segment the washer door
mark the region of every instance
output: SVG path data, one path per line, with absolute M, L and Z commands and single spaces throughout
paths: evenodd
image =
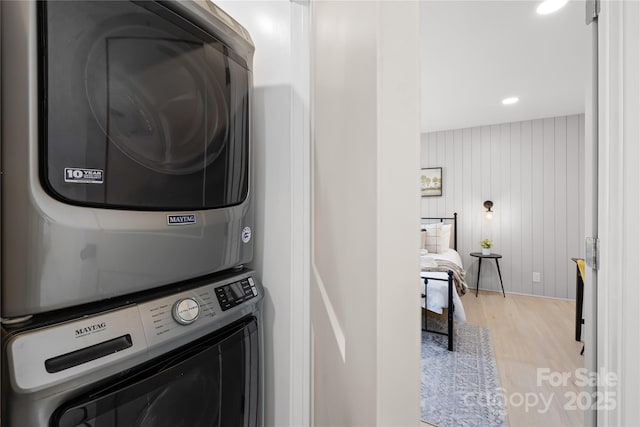
M 250 74 L 245 63 L 216 38 L 154 2 L 102 1 L 76 2 L 52 1 L 40 4 L 43 62 L 41 67 L 42 95 L 42 121 L 41 141 L 44 164 L 43 183 L 52 195 L 69 203 L 123 208 L 168 210 L 217 208 L 242 203 L 248 192 L 249 108 L 248 102 Z
M 51 426 L 68 427 L 87 426 L 122 427 L 126 426 L 157 427 L 256 426 L 260 425 L 259 382 L 260 363 L 257 320 L 251 317 L 220 334 L 214 334 L 197 343 L 191 344 L 138 369 L 133 375 L 126 374 L 126 379 L 109 384 L 61 407 L 52 417 Z

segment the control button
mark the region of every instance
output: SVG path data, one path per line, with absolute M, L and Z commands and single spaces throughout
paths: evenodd
M 254 296 L 257 296 L 258 294 L 257 289 L 254 287 L 252 287 L 252 291 Z
M 249 283 L 253 288 L 255 286 L 254 281 L 252 277 L 250 277 L 247 279 Z
M 184 298 L 176 302 L 173 307 L 173 314 L 174 320 L 180 324 L 185 325 L 191 324 L 198 318 L 200 307 L 197 301 L 192 298 Z

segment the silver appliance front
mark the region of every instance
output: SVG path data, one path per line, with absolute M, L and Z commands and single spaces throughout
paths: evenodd
M 230 269 L 250 261 L 253 255 L 253 209 L 250 182 L 250 109 L 253 45 L 247 31 L 209 1 L 29 1 L 1 2 L 2 62 L 2 215 L 2 318 L 13 318 L 47 312 L 155 288 Z
M 3 368 L 2 399 L 2 424 L 7 427 L 76 426 L 204 426 L 260 426 L 262 421 L 261 310 L 263 289 L 250 269 L 214 282 L 193 284 L 179 292 L 162 296 L 148 295 L 117 308 L 56 323 L 4 331 L 3 347 L 6 362 Z

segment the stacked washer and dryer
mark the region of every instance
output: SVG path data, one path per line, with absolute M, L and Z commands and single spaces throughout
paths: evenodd
M 257 426 L 262 424 L 262 288 L 253 271 L 243 267 L 253 257 L 251 184 L 251 102 L 253 44 L 245 29 L 209 1 L 28 1 L 0 2 L 2 95 L 1 246 L 2 392 L 1 422 L 3 426 Z

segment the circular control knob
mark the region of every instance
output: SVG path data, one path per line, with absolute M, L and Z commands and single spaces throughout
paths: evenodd
M 200 309 L 198 302 L 192 298 L 185 298 L 179 300 L 174 304 L 173 309 L 173 317 L 179 324 L 186 325 L 193 323 L 198 317 Z

